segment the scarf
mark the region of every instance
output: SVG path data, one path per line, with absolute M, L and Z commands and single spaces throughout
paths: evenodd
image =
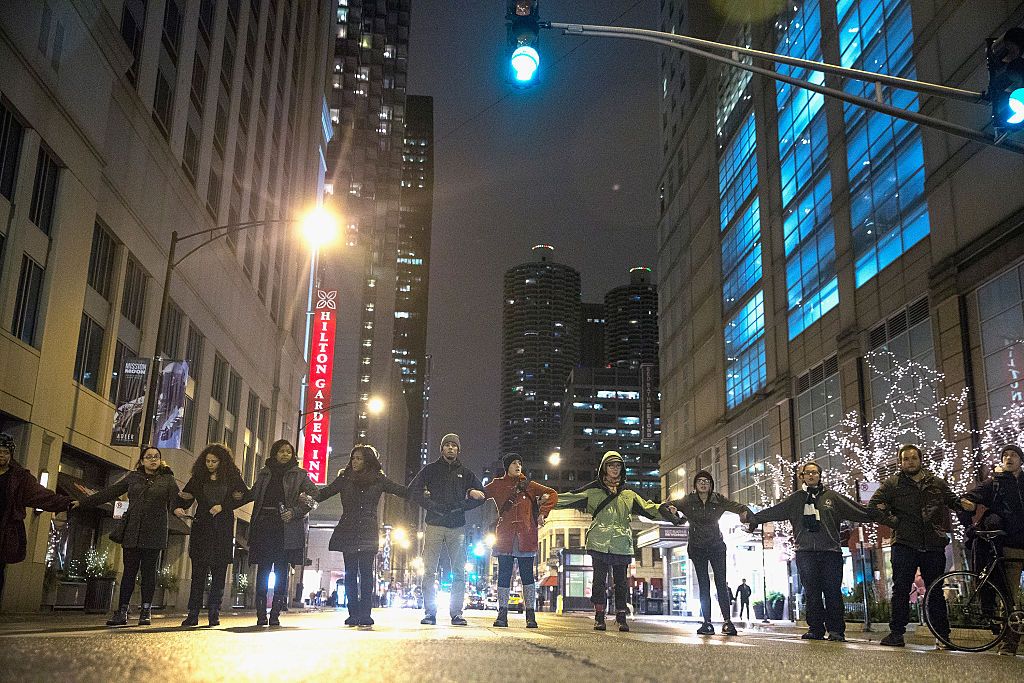
M 817 506 L 818 499 L 825 489 L 820 484 L 815 487 L 804 486 L 806 496 L 803 510 L 802 525 L 805 530 L 812 532 L 817 532 L 820 528 L 820 512 Z

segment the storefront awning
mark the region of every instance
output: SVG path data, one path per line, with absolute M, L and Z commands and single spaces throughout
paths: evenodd
M 649 547 L 666 548 L 673 548 L 685 545 L 688 541 L 688 526 L 680 526 L 660 525 L 649 529 L 641 533 L 637 537 L 637 548 Z
M 558 575 L 550 575 L 544 577 L 541 581 L 539 585 L 542 587 L 558 587 Z

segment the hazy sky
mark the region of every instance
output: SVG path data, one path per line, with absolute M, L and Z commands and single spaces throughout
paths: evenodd
M 434 96 L 436 151 L 428 351 L 433 357 L 430 433 L 433 454 L 442 434 L 453 430 L 461 435 L 464 454 L 477 470 L 499 457 L 501 289 L 504 270 L 529 259 L 532 244 L 554 244 L 556 259 L 577 269 L 582 277 L 584 300 L 599 301 L 606 290 L 628 281 L 628 267 L 656 264 L 657 177 L 660 167 L 658 46 L 632 41 L 577 38 L 551 30 L 541 31 L 541 82 L 526 91 L 514 90 L 505 80 L 506 41 L 503 0 L 416 0 L 413 4 L 408 93 Z M 543 20 L 601 24 L 611 22 L 627 8 L 617 25 L 657 28 L 658 0 L 541 0 Z

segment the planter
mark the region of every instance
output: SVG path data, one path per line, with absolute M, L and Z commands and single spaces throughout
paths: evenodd
M 783 617 L 785 602 L 781 600 L 779 601 L 775 601 L 769 604 L 768 617 L 771 620 L 781 620 Z
M 105 613 L 111 611 L 115 580 L 114 578 L 88 578 L 86 582 L 86 588 L 84 600 L 84 608 L 86 613 Z
M 53 605 L 54 610 L 65 609 L 80 609 L 85 606 L 87 582 L 82 581 L 59 581 L 56 587 Z
M 753 604 L 754 617 L 759 620 L 764 620 L 765 616 L 764 604 L 759 602 Z

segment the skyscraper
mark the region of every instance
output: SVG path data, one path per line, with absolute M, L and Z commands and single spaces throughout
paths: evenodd
M 605 329 L 606 325 L 605 312 L 605 307 L 603 303 L 588 303 L 584 302 L 581 306 L 581 332 L 580 355 L 578 366 L 583 367 L 602 367 L 606 364 L 605 345 Z
M 608 364 L 622 364 L 635 367 L 643 363 L 657 364 L 658 360 L 658 348 L 657 287 L 651 281 L 651 269 L 646 267 L 635 267 L 630 270 L 630 283 L 613 289 L 606 293 L 604 306 L 605 322 L 605 359 Z
M 525 469 L 538 471 L 542 463 L 560 442 L 561 405 L 566 381 L 578 358 L 580 341 L 580 275 L 574 268 L 553 261 L 554 248 L 547 245 L 533 246 L 533 260 L 510 268 L 504 275 L 503 302 L 501 418 L 501 452 L 516 452 L 522 455 Z

